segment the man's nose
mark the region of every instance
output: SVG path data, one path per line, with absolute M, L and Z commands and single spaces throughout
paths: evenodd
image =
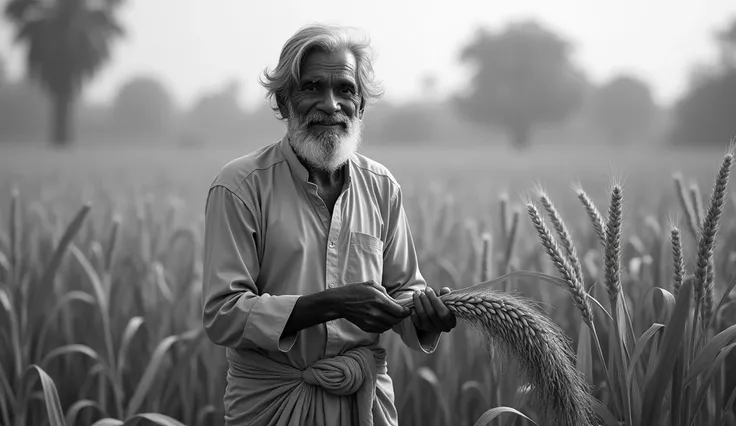
M 327 90 L 322 98 L 318 108 L 325 113 L 330 115 L 340 111 L 341 108 L 337 98 L 331 90 Z

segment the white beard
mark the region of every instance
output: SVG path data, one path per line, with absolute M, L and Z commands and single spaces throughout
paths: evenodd
M 308 163 L 310 167 L 329 172 L 334 172 L 345 164 L 352 155 L 356 153 L 362 142 L 363 121 L 357 117 L 351 120 L 341 113 L 338 117 L 328 117 L 318 114 L 309 114 L 303 117 L 297 116 L 289 103 L 288 133 L 290 145 L 298 157 Z M 346 123 L 346 129 L 339 128 L 325 130 L 318 130 L 310 127 L 310 123 L 322 120 L 332 120 Z

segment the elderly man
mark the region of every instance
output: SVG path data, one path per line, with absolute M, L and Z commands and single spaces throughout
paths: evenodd
M 203 285 L 203 325 L 213 343 L 225 346 L 229 366 L 224 404 L 226 424 L 240 426 L 353 425 L 398 426 L 391 378 L 387 373 L 385 350 L 380 341 L 381 333 L 391 330 L 401 335 L 403 343 L 416 350 L 432 354 L 443 332 L 451 331 L 457 321 L 422 277 L 403 205 L 401 186 L 384 166 L 358 153 L 365 108 L 382 94 L 374 81 L 368 45 L 340 28 L 316 25 L 300 29 L 283 47 L 277 67 L 262 80 L 281 118 L 287 120 L 287 132 L 281 140 L 226 164 L 210 186 L 206 206 Z M 397 302 L 413 298 L 415 308 L 410 310 Z

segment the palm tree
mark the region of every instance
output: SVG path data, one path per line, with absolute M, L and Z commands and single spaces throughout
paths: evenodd
M 48 95 L 52 104 L 52 115 L 51 140 L 55 145 L 64 146 L 72 141 L 71 112 L 84 84 L 99 71 L 103 64 L 109 59 L 111 42 L 125 33 L 113 15 L 123 0 L 10 0 L 5 9 L 5 15 L 17 28 L 15 41 L 27 45 L 27 75 L 41 85 Z

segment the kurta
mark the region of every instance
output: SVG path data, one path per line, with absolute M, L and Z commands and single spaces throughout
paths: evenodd
M 402 189 L 386 167 L 360 154 L 354 154 L 345 166 L 345 184 L 331 214 L 318 194 L 316 185 L 308 181 L 309 175 L 285 139 L 225 164 L 212 182 L 206 201 L 203 274 L 203 326 L 211 341 L 225 347 L 229 365 L 224 403 L 226 426 L 280 426 L 303 425 L 343 426 L 352 425 L 398 426 L 391 378 L 387 374 L 384 349 L 379 334 L 365 332 L 344 318 L 303 329 L 290 337 L 281 333 L 299 296 L 347 284 L 372 280 L 384 286 L 390 296 L 398 300 L 410 298 L 415 290 L 423 290 L 426 285 L 418 266 L 417 256 L 402 201 Z M 408 316 L 393 329 L 410 348 L 427 353 L 435 352 L 441 334 L 419 334 Z

